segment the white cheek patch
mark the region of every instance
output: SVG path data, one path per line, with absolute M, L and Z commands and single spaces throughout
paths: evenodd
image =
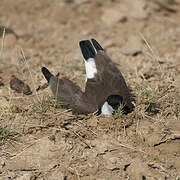
M 97 74 L 96 64 L 95 63 L 95 59 L 94 58 L 90 58 L 86 60 L 84 60 L 85 62 L 86 76 L 86 81 L 87 83 L 87 79 L 92 79 L 96 76 L 94 75 Z
M 108 101 L 106 101 L 101 108 L 101 110 L 102 114 L 103 114 L 108 117 L 112 116 L 112 114 L 114 110 L 107 102 Z

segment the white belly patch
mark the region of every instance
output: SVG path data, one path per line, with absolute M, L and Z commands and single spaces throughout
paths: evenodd
M 101 108 L 101 110 L 102 114 L 103 114 L 108 117 L 112 116 L 112 114 L 114 110 L 108 103 L 107 101 L 106 101 Z

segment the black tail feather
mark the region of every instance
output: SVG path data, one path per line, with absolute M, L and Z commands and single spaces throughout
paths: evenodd
M 50 72 L 46 67 L 42 67 L 41 69 L 44 76 L 48 82 L 49 83 L 51 77 L 53 76 Z
M 101 46 L 95 39 L 91 39 L 92 42 L 94 46 L 97 51 L 101 50 L 104 51 L 104 50 Z
M 82 40 L 84 41 L 80 41 L 79 43 L 81 50 L 83 56 L 85 60 L 90 59 L 88 58 L 93 58 L 96 54 L 96 53 L 90 41 L 88 40 Z

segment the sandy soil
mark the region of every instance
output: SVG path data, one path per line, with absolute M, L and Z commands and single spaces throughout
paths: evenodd
M 180 0 L 133 0 L 104 0 L 34 0 L 30 1 L 20 0 L 1 0 L 0 7 L 0 25 L 7 28 L 3 37 L 3 28 L 0 29 L 0 40 L 1 44 L 0 61 L 0 179 L 40 180 L 75 180 L 115 180 L 120 179 L 143 180 L 180 180 L 180 97 L 179 93 L 180 83 Z M 117 65 L 123 74 L 129 87 L 135 95 L 135 110 L 129 115 L 120 115 L 111 118 L 79 115 L 73 115 L 70 110 L 63 109 L 59 103 L 55 102 L 49 89 L 45 87 L 46 82 L 40 70 L 42 66 L 46 66 L 55 74 L 68 77 L 84 89 L 85 75 L 83 60 L 78 44 L 80 40 L 93 38 L 99 41 Z M 18 93 L 10 88 L 10 81 L 13 75 L 25 82 L 31 88 L 32 94 L 26 95 L 22 93 Z

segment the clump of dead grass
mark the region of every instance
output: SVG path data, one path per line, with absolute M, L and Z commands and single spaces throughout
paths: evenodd
M 142 115 L 142 118 L 146 117 L 150 118 L 153 116 L 158 115 L 156 119 L 166 119 L 166 117 L 170 115 L 178 117 L 179 111 L 178 104 L 179 104 L 176 100 L 178 99 L 177 94 L 177 90 L 175 86 L 173 85 L 175 81 L 176 77 L 176 72 L 171 72 L 167 71 L 168 67 L 168 63 L 165 63 L 161 64 L 160 62 L 162 61 L 159 56 L 155 52 L 143 35 L 141 35 L 142 39 L 144 42 L 147 48 L 148 53 L 147 53 L 149 58 L 150 57 L 149 61 L 151 61 L 150 74 L 154 77 L 150 81 L 151 76 L 147 79 L 142 77 L 140 81 L 136 81 L 135 89 L 137 90 L 136 95 L 136 106 L 135 111 L 137 115 L 138 113 L 140 118 Z
M 120 105 L 116 111 L 114 113 L 112 117 L 114 120 L 115 120 L 122 117 L 124 113 L 123 110 L 123 106 L 124 108 L 123 104 L 120 104 Z
M 56 110 L 60 108 L 66 107 L 67 105 L 67 103 L 59 101 L 57 101 L 50 96 L 48 95 L 46 95 L 41 98 L 37 98 L 32 101 L 31 107 L 29 112 L 31 112 L 31 114 L 38 114 L 43 115 L 43 113 L 50 112 L 55 113 Z
M 1 119 L 0 128 L 0 146 L 6 143 L 9 143 L 13 141 L 17 141 L 17 139 L 20 135 L 21 134 L 12 127 L 12 123 L 9 121 L 7 120 L 12 119 L 15 117 L 12 114 L 11 110 L 10 105 L 6 107 L 1 107 L 0 110 L 0 121 Z
M 37 99 L 37 98 L 34 100 L 33 100 L 30 111 L 32 114 L 42 114 L 47 112 L 47 111 L 52 109 L 53 106 L 53 108 L 58 106 L 58 104 L 54 101 L 53 100 L 50 96 L 46 95 L 48 96 L 44 96 L 40 99 Z
M 46 128 L 52 126 L 58 118 L 58 114 L 61 114 L 61 108 L 67 104 L 63 102 L 58 102 L 50 96 L 48 95 L 44 95 L 43 97 L 35 98 L 33 99 L 28 107 L 28 111 L 23 114 L 27 117 L 26 129 L 28 133 L 30 128 L 31 129 L 33 128 L 39 130 L 37 129 Z
M 147 113 L 149 114 L 147 115 L 154 115 L 158 113 L 159 111 L 160 103 L 158 101 L 158 90 L 156 90 L 151 88 L 146 84 L 145 84 L 141 86 L 139 90 L 138 99 L 139 97 L 138 101 L 140 101 L 137 103 L 144 104 L 146 106 L 144 112 Z
M 0 127 L 0 145 L 4 145 L 2 144 L 12 141 L 16 141 L 19 134 L 18 133 L 13 131 L 10 127 Z

